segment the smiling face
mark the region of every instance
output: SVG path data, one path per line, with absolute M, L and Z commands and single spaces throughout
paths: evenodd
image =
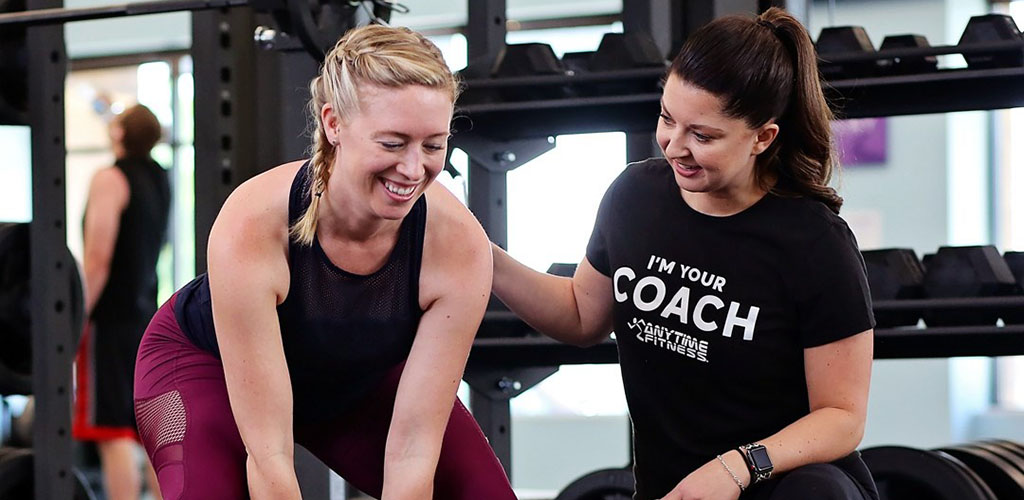
M 333 205 L 341 207 L 358 218 L 366 217 L 399 220 L 405 217 L 415 201 L 443 169 L 453 105 L 450 93 L 419 85 L 407 85 L 396 89 L 366 84 L 359 88 L 360 110 L 346 121 L 340 120 L 329 104 L 324 105 L 322 116 L 328 139 L 337 146 L 327 191 Z
M 777 136 L 778 126 L 771 122 L 752 130 L 745 120 L 724 115 L 721 99 L 713 94 L 688 83 L 676 74 L 671 74 L 665 84 L 656 136 L 658 144 L 672 168 L 675 179 L 685 200 L 699 210 L 714 212 L 745 208 L 761 197 L 765 192 L 757 183 L 754 174 L 755 157 L 764 151 Z

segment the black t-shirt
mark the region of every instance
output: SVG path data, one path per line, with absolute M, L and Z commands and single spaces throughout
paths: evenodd
M 628 166 L 604 195 L 587 252 L 588 261 L 600 272 L 614 279 L 614 325 L 626 395 L 634 430 L 634 454 L 638 499 L 661 498 L 689 473 L 728 449 L 767 437 L 810 412 L 802 357 L 804 349 L 829 343 L 872 328 L 874 323 L 864 267 L 854 236 L 845 222 L 817 200 L 767 195 L 746 210 L 728 217 L 707 216 L 690 208 L 682 198 L 669 165 L 662 159 L 652 159 Z

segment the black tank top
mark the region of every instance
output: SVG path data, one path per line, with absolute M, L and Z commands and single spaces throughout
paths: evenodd
M 422 314 L 419 304 L 419 279 L 427 208 L 425 198 L 421 196 L 401 224 L 398 240 L 387 261 L 379 270 L 369 275 L 357 275 L 336 267 L 328 258 L 315 237 L 311 247 L 289 242 L 290 289 L 284 302 L 277 307 L 284 348 L 292 386 L 295 422 L 323 420 L 338 415 L 357 401 L 390 369 L 407 358 Z M 185 334 L 198 347 L 219 356 L 213 324 L 208 276 L 204 273 L 180 290 L 176 300 L 176 317 Z M 292 184 L 289 201 L 289 220 L 295 222 L 311 201 L 305 178 L 308 164 L 300 168 Z
M 114 165 L 126 176 L 130 191 L 129 202 L 121 214 L 117 237 L 111 261 L 108 280 L 93 310 L 91 318 L 98 328 L 104 325 L 134 323 L 142 325 L 137 329 L 140 337 L 146 325 L 157 309 L 157 287 L 156 264 L 161 249 L 166 240 L 171 198 L 168 176 L 165 170 L 150 157 L 118 160 Z

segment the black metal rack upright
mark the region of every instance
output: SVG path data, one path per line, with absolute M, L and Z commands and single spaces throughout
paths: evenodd
M 273 166 L 302 157 L 309 142 L 302 132 L 306 129 L 305 104 L 309 97 L 307 84 L 317 74 L 317 63 L 303 50 L 260 50 L 253 41 L 253 30 L 258 25 L 273 25 L 269 15 L 257 14 L 248 6 L 192 13 L 192 48 L 195 88 L 194 100 L 196 168 L 195 175 L 196 273 L 205 272 L 207 267 L 206 247 L 210 231 L 223 203 L 238 184 Z M 326 467 L 301 447 L 295 454 L 297 476 L 305 498 L 330 498 L 330 476 Z
M 26 41 L 29 52 L 27 64 L 28 100 L 30 113 L 32 186 L 32 219 L 30 227 L 31 270 L 30 279 L 32 293 L 31 324 L 33 363 L 33 390 L 36 405 L 32 436 L 35 449 L 47 451 L 34 455 L 34 476 L 36 497 L 42 499 L 71 498 L 73 487 L 70 419 L 71 363 L 77 346 L 72 341 L 71 300 L 66 271 L 77 263 L 68 260 L 64 250 L 66 246 L 64 109 L 64 84 L 67 64 L 62 26 L 27 27 Z M 57 8 L 63 6 L 61 0 L 27 0 L 28 9 Z
M 561 101 L 525 103 L 515 102 L 459 106 L 459 113 L 468 115 L 473 123 L 472 132 L 455 134 L 452 143 L 466 151 L 469 161 L 469 189 L 468 204 L 493 242 L 507 249 L 507 172 L 555 147 L 552 136 L 561 133 L 622 130 L 627 132 L 627 159 L 634 160 L 649 157 L 656 151 L 651 127 L 641 125 L 656 115 L 657 93 L 637 96 L 630 95 L 578 99 L 574 108 L 566 109 Z M 510 400 L 556 372 L 558 366 L 504 366 L 473 363 L 467 369 L 465 379 L 471 388 L 470 407 L 504 468 L 511 478 L 511 429 Z M 472 0 L 468 2 L 467 46 L 469 66 L 463 71 L 469 89 L 524 85 L 558 85 L 564 83 L 562 76 L 488 79 L 488 74 L 506 40 L 506 0 Z M 639 31 L 656 34 L 655 41 L 666 56 L 685 39 L 687 26 L 698 26 L 713 18 L 715 2 L 683 2 L 675 0 L 624 1 L 621 15 L 625 31 Z M 640 70 L 624 77 L 639 75 L 659 80 L 662 70 Z M 614 111 L 615 118 L 608 118 L 611 107 L 632 121 L 627 126 Z M 542 111 L 543 116 L 530 115 L 535 110 Z M 758 7 L 757 2 L 751 2 L 751 12 Z

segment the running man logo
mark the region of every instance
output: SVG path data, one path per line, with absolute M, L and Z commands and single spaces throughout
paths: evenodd
M 699 340 L 689 335 L 634 317 L 627 325 L 635 334 L 635 338 L 641 342 L 648 343 L 667 350 L 672 351 L 704 363 L 708 363 L 708 340 Z

